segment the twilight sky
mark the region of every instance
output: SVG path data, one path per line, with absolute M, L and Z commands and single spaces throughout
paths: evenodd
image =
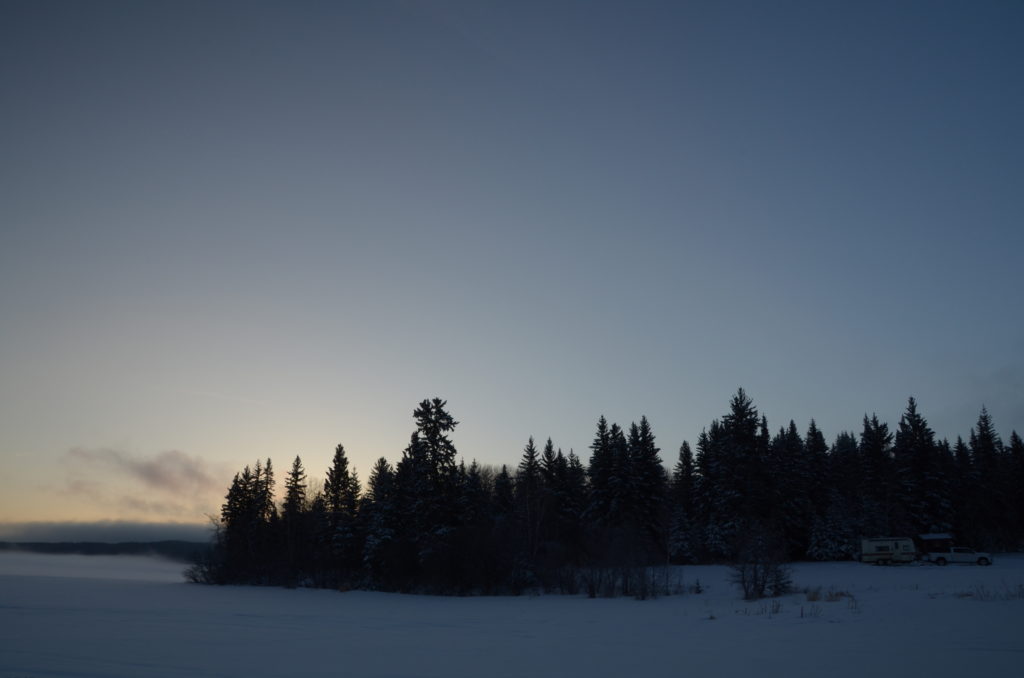
M 281 476 L 296 453 L 321 477 L 336 443 L 344 443 L 363 480 L 376 457 L 400 458 L 418 400 L 440 395 L 460 422 L 454 441 L 468 462 L 515 463 L 530 434 L 586 455 L 598 415 L 626 424 L 647 414 L 669 464 L 743 385 L 775 430 L 792 418 L 803 430 L 812 416 L 830 439 L 874 411 L 893 427 L 911 394 L 939 436 L 966 435 L 984 403 L 1003 437 L 1024 429 L 1024 275 L 1024 4 L 1017 2 L 279 2 L 5 2 L 0 7 L 0 522 L 106 520 L 199 522 L 218 508 L 232 473 L 258 457 L 272 456 Z

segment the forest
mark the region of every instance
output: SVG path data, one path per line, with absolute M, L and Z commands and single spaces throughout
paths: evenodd
M 451 436 L 458 423 L 442 399 L 423 400 L 413 412 L 415 428 L 396 465 L 380 457 L 363 486 L 339 443 L 321 488 L 313 489 L 299 456 L 284 476 L 282 502 L 277 502 L 275 470 L 271 458 L 243 468 L 231 481 L 209 551 L 188 571 L 194 582 L 368 589 L 458 595 L 516 593 L 531 591 L 646 596 L 652 565 L 742 561 L 757 558 L 778 561 L 851 559 L 859 550 L 860 537 L 952 532 L 964 544 L 995 551 L 1020 550 L 1024 539 L 1024 444 L 1015 430 L 1004 445 L 984 407 L 966 440 L 938 440 L 912 397 L 894 430 L 875 416 L 864 416 L 860 433 L 840 432 L 830 445 L 813 420 L 802 434 L 793 422 L 773 432 L 742 388 L 730 400 L 729 411 L 702 430 L 693 448 L 685 440 L 669 473 L 647 418 L 625 428 L 600 416 L 586 461 L 571 451 L 566 455 L 548 439 L 541 447 L 530 437 L 517 464 L 495 468 L 460 459 Z

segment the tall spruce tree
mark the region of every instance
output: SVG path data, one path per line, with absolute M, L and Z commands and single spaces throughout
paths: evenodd
M 459 481 L 456 462 L 457 451 L 449 436 L 458 424 L 446 408 L 447 402 L 439 398 L 422 401 L 413 413 L 420 446 L 426 463 L 430 493 L 424 499 L 426 509 L 433 521 L 430 550 L 444 550 L 444 536 L 458 524 L 458 507 Z
M 854 434 L 842 431 L 836 438 L 826 459 L 822 485 L 826 488 L 824 511 L 819 510 L 816 515 L 809 539 L 808 556 L 816 560 L 834 560 L 849 559 L 859 552 L 860 544 L 858 537 L 861 532 L 859 513 L 861 502 L 861 468 L 858 443 Z M 813 437 L 809 430 L 806 443 L 809 448 Z
M 586 511 L 587 518 L 591 521 L 604 521 L 611 511 L 612 496 L 611 479 L 615 463 L 613 456 L 611 434 L 606 418 L 602 415 L 599 419 L 597 425 L 597 431 L 590 447 L 591 453 L 588 470 L 590 494 Z
M 1010 470 L 1006 475 L 1008 482 L 1013 488 L 1009 496 L 1013 499 L 1011 521 L 1011 542 L 1019 549 L 1024 546 L 1024 442 L 1014 429 L 1011 433 L 1009 445 L 1007 450 Z
M 515 506 L 514 489 L 514 483 L 506 465 L 502 465 L 500 472 L 496 475 L 494 483 L 494 508 L 496 517 L 508 519 L 513 515 Z
M 805 465 L 804 473 L 808 484 L 808 495 L 813 511 L 816 516 L 824 513 L 828 503 L 828 485 L 823 481 L 828 471 L 828 458 L 829 448 L 824 435 L 817 426 L 816 421 L 812 418 L 809 424 L 804 441 Z
M 320 536 L 330 559 L 327 568 L 336 574 L 339 584 L 349 584 L 356 575 L 362 558 L 358 518 L 359 487 L 355 474 L 349 468 L 349 464 L 343 444 L 337 444 L 331 465 L 327 470 L 323 493 L 326 513 L 326 533 Z
M 695 563 L 699 550 L 700 533 L 697 529 L 696 512 L 696 477 L 694 456 L 688 442 L 683 441 L 679 451 L 679 458 L 673 470 L 669 496 L 671 508 L 669 547 L 671 558 L 678 563 Z
M 394 481 L 396 540 L 395 548 L 396 576 L 401 582 L 400 590 L 414 590 L 419 584 L 423 554 L 428 533 L 432 531 L 430 509 L 432 505 L 429 463 L 418 431 L 411 434 L 409 443 L 403 451 L 402 456 L 395 468 Z
M 286 565 L 287 571 L 286 577 L 293 580 L 300 572 L 310 567 L 310 547 L 311 537 L 306 492 L 306 475 L 300 458 L 297 454 L 285 480 L 286 495 L 283 503 L 281 520 L 284 531 Z
M 523 452 L 518 468 L 514 486 L 517 514 L 523 533 L 523 541 L 526 558 L 532 562 L 536 557 L 540 539 L 543 479 L 539 454 L 532 435 Z
M 771 441 L 769 448 L 768 472 L 772 495 L 770 521 L 774 531 L 781 535 L 785 543 L 786 552 L 789 558 L 800 558 L 806 554 L 815 513 L 811 493 L 815 480 L 804 442 L 794 423 L 791 419 L 788 429 L 781 429 Z
M 976 482 L 972 484 L 969 500 L 970 504 L 969 511 L 977 521 L 974 537 L 977 546 L 991 551 L 1012 546 L 1008 533 L 1006 516 L 1011 502 L 1004 492 L 1003 476 L 1004 470 L 1002 441 L 996 432 L 987 409 L 983 407 L 976 424 L 970 433 L 970 448 L 973 470 Z
M 382 456 L 372 468 L 368 480 L 366 493 L 362 500 L 360 514 L 365 531 L 365 543 L 363 551 L 363 564 L 366 569 L 370 581 L 383 588 L 391 588 L 395 587 L 394 574 L 389 565 L 395 555 L 393 547 L 398 526 L 398 519 L 395 501 L 395 475 L 390 463 Z
M 294 460 L 291 469 L 287 475 L 285 483 L 286 493 L 282 508 L 282 516 L 286 522 L 293 520 L 306 511 L 307 507 L 306 494 L 306 475 L 300 458 L 297 454 Z
M 862 469 L 861 505 L 862 527 L 865 536 L 891 536 L 892 532 L 891 518 L 893 512 L 896 492 L 892 456 L 892 436 L 886 424 L 879 421 L 875 414 L 870 419 L 865 415 L 863 421 L 863 428 L 860 438 L 860 454 Z
M 639 425 L 631 425 L 629 440 L 629 453 L 634 496 L 632 502 L 635 507 L 637 525 L 647 546 L 648 556 L 657 554 L 660 559 L 668 556 L 667 513 L 667 501 L 668 479 L 653 432 L 646 417 L 642 416 Z
M 730 412 L 722 418 L 719 440 L 714 441 L 720 465 L 715 491 L 718 496 L 715 508 L 716 520 L 727 541 L 729 554 L 734 553 L 739 535 L 765 534 L 768 529 L 766 518 L 770 514 L 771 490 L 766 461 L 768 443 L 766 426 L 744 389 L 740 388 L 730 402 Z
M 893 529 L 902 534 L 919 534 L 931 531 L 943 531 L 949 529 L 948 514 L 944 507 L 948 501 L 948 494 L 933 433 L 923 416 L 918 412 L 916 400 L 911 397 L 897 428 L 893 450 L 893 463 L 898 491 L 896 496 Z
M 953 533 L 959 542 L 971 544 L 978 543 L 976 531 L 979 527 L 979 517 L 974 514 L 976 488 L 979 482 L 968 445 L 959 435 L 953 449 L 953 464 L 954 472 L 951 487 L 953 517 Z

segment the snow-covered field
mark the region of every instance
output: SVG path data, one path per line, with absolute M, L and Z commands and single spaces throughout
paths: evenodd
M 554 596 L 507 598 L 445 598 L 362 592 L 202 586 L 182 583 L 179 563 L 135 557 L 65 556 L 0 553 L 0 676 L 588 676 L 905 676 L 1024 675 L 1024 555 L 997 557 L 994 566 L 911 566 L 886 568 L 850 563 L 798 564 L 793 571 L 798 587 L 821 587 L 821 600 L 813 601 L 804 593 L 783 597 L 775 610 L 772 601 L 740 601 L 724 566 L 685 567 L 681 574 L 687 586 L 699 579 L 705 592 L 643 601 Z

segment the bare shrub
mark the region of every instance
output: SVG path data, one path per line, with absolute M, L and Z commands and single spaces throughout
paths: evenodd
M 1024 600 L 1024 584 L 1019 584 L 1015 587 L 1004 583 L 1002 589 L 998 590 L 994 590 L 980 585 L 975 587 L 973 591 L 964 591 L 953 594 L 959 598 L 973 597 L 978 600 L 987 601 L 1002 600 L 1000 601 Z
M 812 604 L 806 610 L 802 605 L 801 608 L 800 617 L 803 618 L 805 617 L 816 618 L 820 617 L 822 613 L 822 608 L 816 604 Z
M 848 591 L 842 591 L 831 588 L 826 593 L 824 599 L 827 602 L 837 602 L 843 599 L 853 597 Z
M 771 540 L 762 534 L 758 534 L 749 539 L 738 551 L 739 560 L 732 566 L 731 581 L 739 587 L 745 600 L 755 600 L 766 597 L 775 597 L 789 593 L 792 589 L 791 568 L 784 563 L 782 555 L 783 551 L 776 540 Z

